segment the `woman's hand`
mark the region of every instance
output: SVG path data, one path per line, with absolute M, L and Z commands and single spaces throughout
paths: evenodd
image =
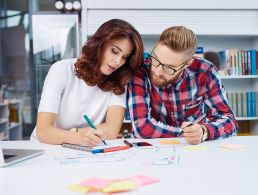
M 80 143 L 78 144 L 83 145 L 89 147 L 93 147 L 98 145 L 103 140 L 105 140 L 105 138 L 103 130 L 99 129 L 87 128 L 81 128 L 77 130 L 80 135 Z

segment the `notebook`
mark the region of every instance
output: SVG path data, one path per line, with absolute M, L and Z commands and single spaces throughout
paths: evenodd
M 31 158 L 44 153 L 44 151 L 43 150 L 27 149 L 10 149 L 4 148 L 4 150 L 1 146 L 1 142 L 0 144 L 0 167 L 8 166 L 15 163 Z

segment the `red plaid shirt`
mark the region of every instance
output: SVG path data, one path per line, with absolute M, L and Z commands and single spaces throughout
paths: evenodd
M 216 139 L 222 137 L 227 137 L 231 135 L 236 135 L 238 127 L 236 120 L 233 113 L 228 104 L 224 89 L 222 85 L 216 69 L 212 64 L 202 59 L 195 58 L 192 64 L 186 68 L 181 76 L 176 80 L 174 84 L 166 87 L 157 87 L 151 84 L 149 77 L 149 72 L 150 66 L 145 64 L 141 71 L 135 76 L 128 86 L 128 105 L 130 116 L 132 123 L 134 136 L 140 138 L 145 138 L 176 137 L 179 132 L 182 122 L 187 121 L 192 121 L 198 118 L 206 112 L 206 117 L 199 122 L 200 124 L 204 124 L 207 128 L 209 132 L 209 140 Z

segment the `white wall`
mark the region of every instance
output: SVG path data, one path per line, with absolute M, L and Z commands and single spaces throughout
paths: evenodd
M 221 0 L 214 1 L 200 0 L 191 1 L 193 0 L 154 0 L 98 0 L 83 0 L 82 3 L 83 7 L 82 14 L 82 24 L 83 42 L 86 41 L 87 36 L 92 35 L 101 24 L 112 18 L 120 18 L 126 20 L 135 26 L 135 28 L 142 34 L 144 41 L 146 50 L 149 50 L 157 39 L 161 32 L 166 28 L 175 25 L 183 25 L 192 29 L 198 36 L 198 45 L 204 47 L 206 51 L 211 50 L 217 51 L 226 48 L 253 49 L 257 49 L 258 45 L 258 4 L 257 0 L 227 0 L 229 1 Z

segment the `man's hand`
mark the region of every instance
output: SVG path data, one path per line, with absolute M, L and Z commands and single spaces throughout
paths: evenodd
M 183 132 L 183 137 L 186 139 L 189 144 L 194 144 L 194 145 L 198 144 L 202 142 L 203 132 L 201 125 L 197 123 L 198 124 L 194 124 L 188 127 L 185 127 L 189 124 L 191 123 L 188 122 L 183 122 L 181 126 L 181 129 L 182 127 L 184 134 Z

